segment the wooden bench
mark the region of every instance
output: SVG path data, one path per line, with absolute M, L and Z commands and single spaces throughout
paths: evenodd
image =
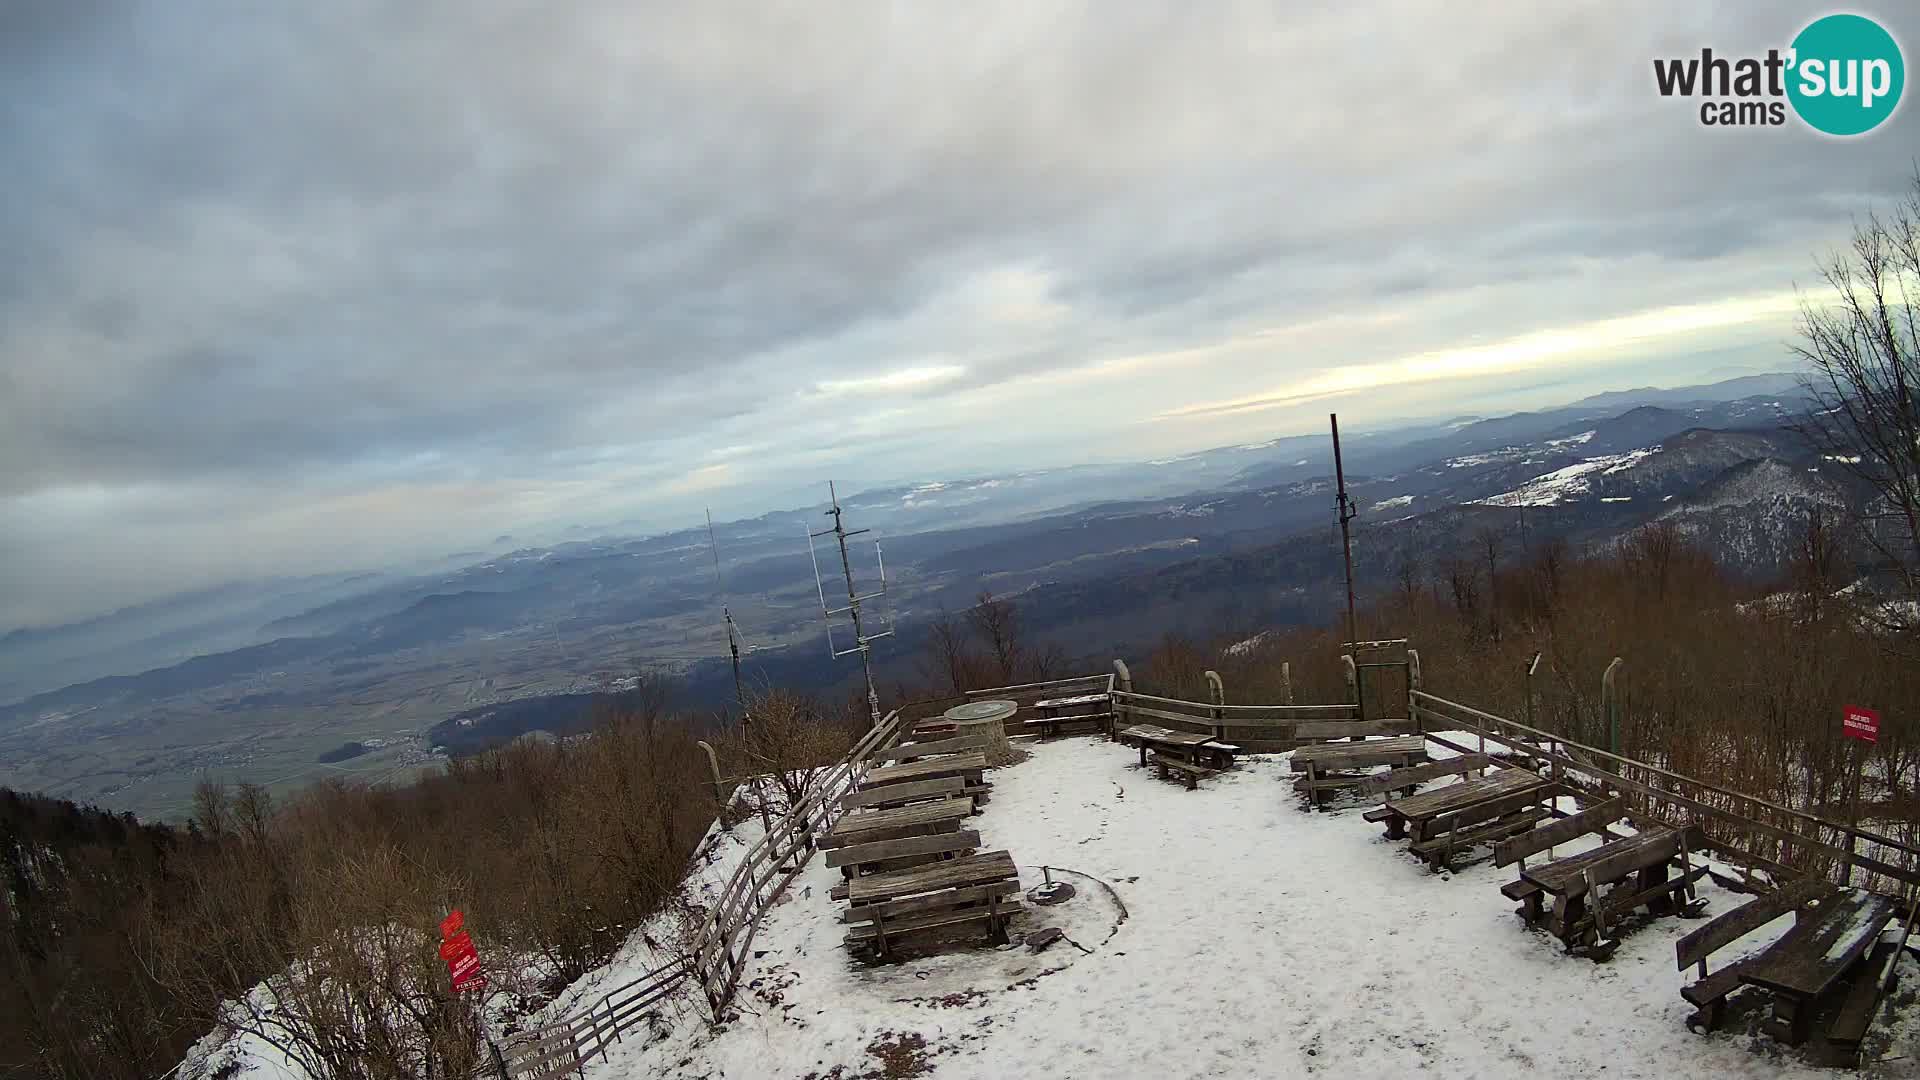
M 937 802 L 926 802 L 888 809 L 850 812 L 842 816 L 816 843 L 822 850 L 928 834 L 959 831 L 962 820 L 974 813 L 972 799 L 951 798 Z
M 1607 827 L 1625 816 L 1624 800 L 1614 799 L 1496 843 L 1492 861 L 1497 868 L 1517 863 L 1524 872 L 1526 857 L 1566 843 L 1590 833 L 1612 836 Z M 1502 894 L 1523 905 L 1517 912 L 1529 925 L 1540 922 L 1542 889 L 1523 877 L 1502 887 Z
M 1756 898 L 1713 919 L 1682 937 L 1676 944 L 1677 968 L 1682 971 L 1698 966 L 1698 980 L 1681 988 L 1682 997 L 1697 1009 L 1687 1020 L 1689 1028 L 1710 1031 L 1719 1026 L 1725 999 L 1741 985 L 1741 974 L 1748 957 L 1725 966 L 1710 976 L 1707 958 L 1720 948 L 1789 913 L 1798 913 L 1808 902 L 1833 893 L 1830 884 L 1813 878 L 1788 884 L 1770 894 Z
M 1302 747 L 1292 752 L 1290 762 L 1293 771 L 1304 773 L 1294 784 L 1294 791 L 1306 794 L 1310 807 L 1319 808 L 1324 804 L 1323 793 L 1361 786 L 1369 777 L 1354 771 L 1384 766 L 1397 771 L 1425 761 L 1427 753 L 1424 736 L 1410 735 Z
M 1552 797 L 1538 792 L 1524 792 L 1436 819 L 1438 826 L 1427 831 L 1439 834 L 1406 848 L 1426 861 L 1432 872 L 1447 871 L 1453 867 L 1453 855 L 1481 844 L 1492 844 L 1526 830 L 1554 814 L 1538 800 Z
M 1544 927 L 1564 942 L 1569 951 L 1584 946 L 1595 961 L 1605 960 L 1619 944 L 1609 932 L 1609 925 L 1643 904 L 1655 915 L 1668 914 L 1673 893 L 1690 892 L 1706 866 L 1692 867 L 1689 849 L 1698 842 L 1697 825 L 1683 829 L 1657 828 L 1635 835 L 1611 840 L 1595 848 L 1536 868 L 1522 869 L 1522 877 L 1556 899 L 1552 913 L 1544 920 Z M 1669 877 L 1669 867 L 1677 858 L 1682 872 L 1678 878 Z M 1614 895 L 1602 898 L 1600 889 L 1615 885 Z M 1633 886 L 1619 885 L 1631 876 Z
M 1003 945 L 1007 919 L 1019 909 L 1020 883 L 1011 855 L 1003 850 L 979 853 L 920 868 L 873 875 L 847 882 L 846 898 L 851 902 L 840 918 L 851 925 L 844 939 L 850 949 L 871 947 L 884 957 L 900 938 L 984 922 L 991 941 Z
M 1190 791 L 1196 789 L 1198 780 L 1216 771 L 1206 766 L 1156 751 L 1147 755 L 1151 764 L 1157 767 L 1159 777 L 1163 780 L 1168 779 L 1170 771 L 1178 774 Z

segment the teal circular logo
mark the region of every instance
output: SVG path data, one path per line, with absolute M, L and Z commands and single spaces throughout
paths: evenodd
M 1810 126 L 1829 135 L 1849 136 L 1867 133 L 1888 118 L 1897 107 L 1904 87 L 1904 62 L 1898 45 L 1891 35 L 1875 21 L 1855 14 L 1834 14 L 1809 23 L 1793 40 L 1787 93 L 1795 112 Z

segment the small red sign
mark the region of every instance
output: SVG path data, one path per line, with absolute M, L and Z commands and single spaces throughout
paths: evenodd
M 456 992 L 477 991 L 484 990 L 488 984 L 485 974 L 476 969 L 455 977 L 452 983 L 452 990 Z
M 442 958 L 450 961 L 465 953 L 475 952 L 474 944 L 468 932 L 463 931 L 458 934 L 445 940 L 439 948 L 439 953 Z
M 448 961 L 450 973 L 454 981 L 457 983 L 465 976 L 479 971 L 480 961 L 476 952 L 470 951 L 462 955 Z
M 1860 706 L 1846 705 L 1843 709 L 1843 718 L 1842 729 L 1844 735 L 1870 743 L 1876 743 L 1880 725 L 1880 715 L 1877 711 Z
M 461 931 L 464 925 L 464 916 L 461 910 L 455 909 L 439 924 L 443 939 L 449 939 Z

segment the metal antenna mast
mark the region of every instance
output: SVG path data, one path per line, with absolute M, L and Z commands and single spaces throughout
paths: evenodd
M 735 625 L 730 613 L 730 606 L 726 604 L 714 528 L 709 507 L 705 513 L 716 580 L 716 589 L 721 595 L 736 694 L 736 699 L 741 711 L 743 729 L 751 725 L 752 719 L 744 692 L 741 668 L 741 651 Z
M 830 480 L 830 509 L 824 513 L 834 520 L 831 528 L 808 534 L 810 556 L 813 560 L 817 588 L 826 620 L 830 654 L 836 659 L 857 652 L 861 657 L 872 724 L 878 726 L 882 718 L 871 666 L 871 642 L 893 635 L 893 628 L 871 635 L 866 633 L 861 612 L 862 602 L 886 595 L 886 585 L 883 558 L 876 540 L 875 548 L 880 570 L 880 587 L 877 591 L 862 595 L 856 589 L 847 543 L 848 538 L 870 532 L 866 528 L 846 530 L 842 520 L 843 511 L 837 500 L 837 491 Z M 837 541 L 847 590 L 847 604 L 839 608 L 829 608 L 812 540 L 833 534 Z M 835 647 L 832 636 L 832 618 L 840 614 L 848 614 L 853 627 L 854 645 L 844 650 Z
M 1351 547 L 1350 523 L 1358 514 L 1346 490 L 1338 427 L 1337 414 L 1330 414 L 1333 448 L 1336 470 L 1337 492 L 1337 504 L 1342 535 L 1347 595 L 1347 626 L 1350 651 L 1358 640 L 1355 593 Z

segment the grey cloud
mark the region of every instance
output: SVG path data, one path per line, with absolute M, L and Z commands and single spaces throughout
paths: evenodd
M 237 3 L 28 3 L 0 11 L 0 157 L 10 163 L 10 199 L 0 203 L 0 511 L 72 490 L 209 490 L 228 521 L 267 528 L 276 490 L 372 491 L 409 483 L 576 482 L 615 467 L 652 477 L 700 468 L 709 447 L 737 442 L 816 451 L 856 467 L 876 443 L 835 444 L 833 414 L 909 406 L 948 442 L 937 455 L 901 439 L 898 469 L 994 455 L 939 409 L 950 397 L 1108 356 L 1178 348 L 1257 325 L 1414 303 L 1467 288 L 1534 290 L 1513 320 L 1598 317 L 1640 283 L 1591 284 L 1591 264 L 1719 265 L 1822 247 L 1846 213 L 1893 194 L 1907 177 L 1920 116 L 1909 104 L 1887 132 L 1842 145 L 1790 130 L 1713 134 L 1650 89 L 1653 54 L 1776 44 L 1806 17 L 1787 3 L 1718 11 L 1594 3 L 1531 11 L 1526 19 L 1415 3 L 1060 8 L 341 2 L 290 8 Z M 1043 276 L 1064 314 L 1054 322 L 997 325 L 958 298 L 981 276 L 1016 266 Z M 964 374 L 869 402 L 812 394 L 818 384 L 946 362 Z M 1580 281 L 1584 291 L 1543 309 L 1538 285 Z M 761 494 L 785 473 L 757 462 Z

